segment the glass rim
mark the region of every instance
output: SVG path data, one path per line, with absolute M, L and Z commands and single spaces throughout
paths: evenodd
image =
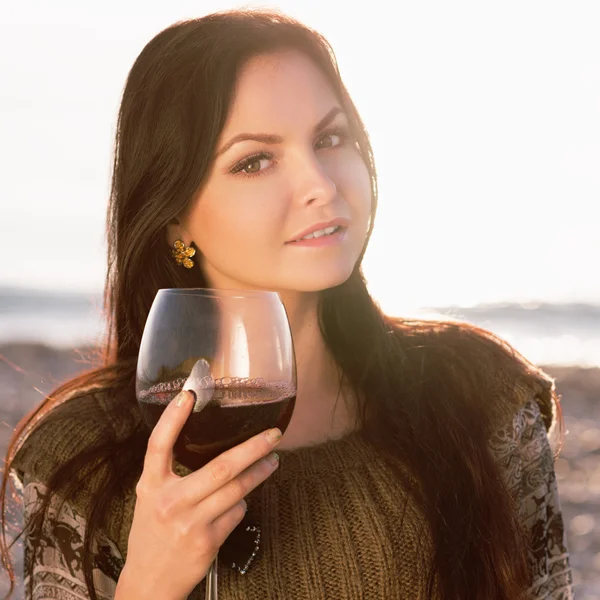
M 235 289 L 203 288 L 160 288 L 157 293 L 194 296 L 195 295 L 203 297 L 214 298 L 242 299 L 243 298 L 269 298 L 275 297 L 280 300 L 279 293 L 275 291 L 269 290 Z

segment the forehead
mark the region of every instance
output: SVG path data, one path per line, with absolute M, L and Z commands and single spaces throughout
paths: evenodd
M 334 106 L 339 104 L 331 85 L 326 77 L 310 58 L 298 51 L 283 51 L 275 53 L 257 56 L 249 60 L 239 73 L 229 117 L 225 127 L 225 134 L 251 130 L 270 132 L 275 128 L 279 129 L 306 124 L 310 128 Z

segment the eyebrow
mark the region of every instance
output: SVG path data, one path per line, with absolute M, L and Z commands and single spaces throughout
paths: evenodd
M 235 144 L 244 141 L 256 141 L 268 144 L 278 144 L 284 141 L 282 136 L 273 134 L 259 133 L 241 133 L 228 140 L 217 152 L 215 157 L 218 157 L 226 152 Z M 343 114 L 344 111 L 340 107 L 336 106 L 329 111 L 317 124 L 312 131 L 316 134 L 325 128 L 328 124 L 332 122 L 338 114 Z

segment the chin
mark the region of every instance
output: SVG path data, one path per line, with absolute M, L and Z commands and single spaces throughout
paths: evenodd
M 349 279 L 354 269 L 354 265 L 350 265 L 345 269 L 329 269 L 321 268 L 311 273 L 307 270 L 302 273 L 297 275 L 293 280 L 289 281 L 288 286 L 291 289 L 303 292 L 317 292 L 339 286 Z

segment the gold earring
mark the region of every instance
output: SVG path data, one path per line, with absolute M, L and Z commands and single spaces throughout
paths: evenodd
M 194 263 L 191 259 L 196 253 L 195 248 L 190 247 L 186 246 L 182 240 L 179 239 L 174 242 L 174 249 L 171 250 L 172 255 L 175 259 L 178 265 L 181 265 L 186 268 L 189 269 L 193 267 Z

